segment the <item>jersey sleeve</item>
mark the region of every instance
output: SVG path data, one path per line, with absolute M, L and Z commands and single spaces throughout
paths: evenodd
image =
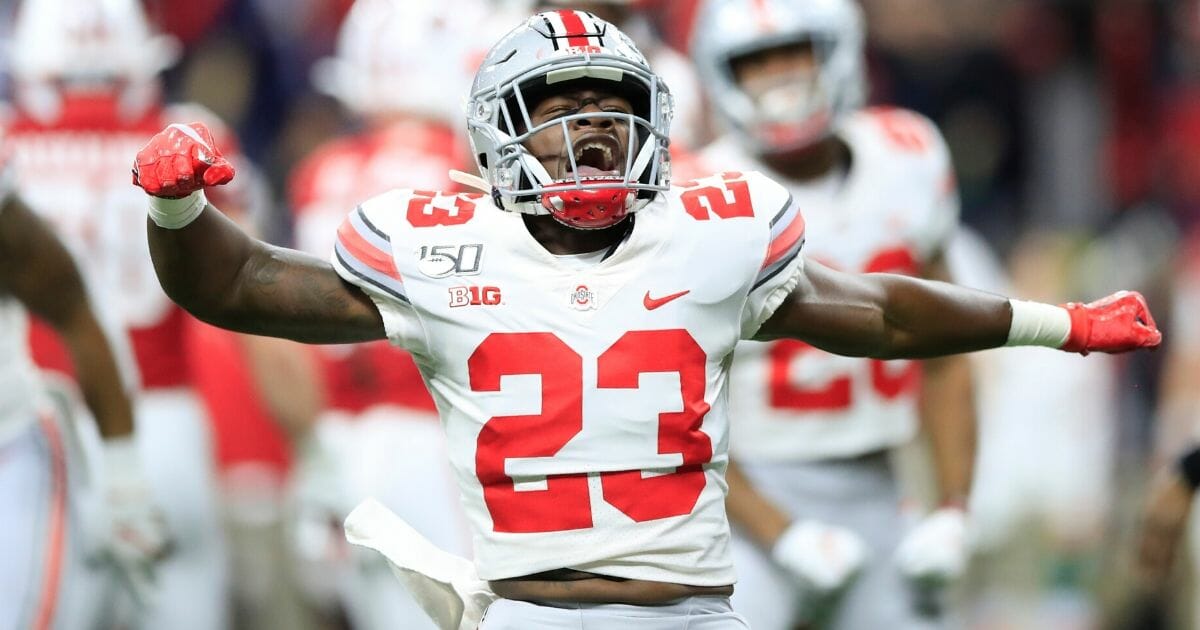
M 934 123 L 923 116 L 911 112 L 911 115 L 928 128 L 928 153 L 924 162 L 918 169 L 918 174 L 928 191 L 930 202 L 917 234 L 917 246 L 923 259 L 929 260 L 948 248 L 960 224 L 960 201 L 951 156 L 946 142 Z
M 367 201 L 349 213 L 338 228 L 331 258 L 332 265 L 341 278 L 364 291 L 372 300 L 381 314 L 389 341 L 410 351 L 417 351 L 423 347 L 424 335 L 420 318 L 408 295 L 403 278 L 399 272 L 394 256 L 393 236 L 387 210 L 396 204 L 395 196 L 401 195 L 406 191 L 393 191 Z
M 804 261 L 802 251 L 805 240 L 805 222 L 798 206 L 788 191 L 781 185 L 758 173 L 747 173 L 746 178 L 750 185 L 759 230 L 766 233 L 763 237 L 764 252 L 741 314 L 741 335 L 743 339 L 751 339 L 797 285 L 802 274 Z

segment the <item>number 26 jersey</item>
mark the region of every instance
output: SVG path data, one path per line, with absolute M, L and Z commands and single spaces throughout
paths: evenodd
M 332 262 L 341 277 L 366 291 L 381 312 L 389 339 L 412 353 L 439 410 L 462 497 L 474 531 L 475 563 L 482 579 L 496 580 L 565 567 L 618 577 L 700 585 L 722 585 L 734 582 L 724 504 L 727 443 L 726 384 L 732 350 L 739 339 L 751 337 L 798 282 L 805 223 L 786 190 L 758 173 L 724 173 L 672 188 L 635 214 L 629 236 L 605 260 L 582 270 L 551 255 L 528 232 L 521 215 L 500 210 L 487 197 L 399 189 L 374 198 L 351 212 L 339 229 Z

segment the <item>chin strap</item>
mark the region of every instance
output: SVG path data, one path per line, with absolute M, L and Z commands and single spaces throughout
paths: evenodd
M 492 188 L 486 180 L 476 175 L 454 169 L 449 169 L 448 174 L 450 180 L 467 187 L 475 189 L 491 195 Z

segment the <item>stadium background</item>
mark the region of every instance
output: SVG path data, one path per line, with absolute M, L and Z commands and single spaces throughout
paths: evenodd
M 1096 481 L 1106 498 L 1101 526 L 1092 536 L 1056 536 L 1055 518 L 1072 514 L 1076 505 L 1022 515 L 999 550 L 981 555 L 966 588 L 972 627 L 1083 627 L 1118 623 L 1126 598 L 1131 534 L 1150 470 L 1182 445 L 1197 416 L 1195 380 L 1163 381 L 1165 366 L 1174 361 L 1187 366 L 1196 355 L 1174 340 L 1196 337 L 1187 330 L 1200 325 L 1174 292 L 1199 272 L 1200 204 L 1200 2 L 1133 0 L 866 0 L 873 101 L 910 107 L 937 121 L 951 146 L 961 189 L 964 221 L 980 233 L 1009 269 L 1018 294 L 1054 299 L 1075 296 L 1095 297 L 1120 288 L 1137 288 L 1147 295 L 1166 334 L 1166 351 L 1119 359 L 1112 391 L 1086 394 L 1115 400 L 1112 416 L 1096 419 L 1096 430 L 1107 435 L 1111 466 Z M 313 62 L 333 52 L 339 23 L 351 0 L 147 0 L 152 20 L 185 43 L 184 60 L 166 74 L 169 97 L 204 104 L 234 126 L 247 155 L 262 167 L 271 185 L 273 211 L 260 219 L 271 240 L 286 244 L 291 236 L 283 184 L 292 168 L 315 146 L 353 126 L 334 100 L 315 91 L 309 79 Z M 289 462 L 280 434 L 271 426 L 247 427 L 228 417 L 215 419 L 220 430 L 219 455 L 226 473 L 228 521 L 238 543 L 237 579 L 240 619 L 246 628 L 304 628 L 311 623 L 289 593 L 286 562 L 255 541 L 270 541 L 277 512 L 273 507 Z M 667 41 L 685 52 L 694 1 L 648 0 L 640 3 Z M 1191 590 L 1181 587 L 1177 617 L 1186 628 Z M 1043 409 L 1044 418 L 1072 416 L 1072 408 Z M 0 32 L 8 32 L 13 2 L 7 0 Z M 1012 454 L 1013 466 L 1039 466 Z M 1052 448 L 1073 449 L 1069 436 Z

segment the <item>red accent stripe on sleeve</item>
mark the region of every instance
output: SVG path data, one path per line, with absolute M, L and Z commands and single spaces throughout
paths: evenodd
M 566 30 L 565 34 L 568 38 L 568 45 L 573 47 L 589 45 L 588 38 L 588 33 L 581 17 L 576 11 L 568 10 L 560 10 L 558 14 Z
M 51 454 L 52 490 L 49 519 L 45 529 L 47 544 L 41 578 L 41 598 L 37 606 L 36 618 L 33 626 L 34 630 L 49 630 L 54 627 L 62 575 L 65 541 L 67 489 L 65 451 L 59 430 L 53 419 L 44 415 L 40 422 L 48 442 Z
M 776 262 L 790 250 L 803 237 L 805 230 L 805 222 L 801 213 L 797 212 L 791 223 L 770 245 L 764 262 L 761 269 L 765 269 Z
M 379 249 L 368 242 L 359 235 L 348 217 L 338 229 L 338 238 L 347 251 L 360 261 L 374 270 L 398 281 L 403 281 L 399 273 L 390 254 Z

